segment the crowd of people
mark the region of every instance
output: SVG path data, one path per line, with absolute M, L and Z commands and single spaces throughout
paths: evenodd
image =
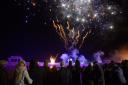
M 9 76 L 8 72 L 4 66 L 5 65 L 0 64 L 0 85 L 128 85 L 128 61 L 126 60 L 121 63 L 116 63 L 112 61 L 111 63 L 102 65 L 103 64 L 99 64 L 96 62 L 91 63 L 86 67 L 80 67 L 80 63 L 77 59 L 74 66 L 72 65 L 72 61 L 69 61 L 69 65 L 66 67 L 65 67 L 63 62 L 60 63 L 61 68 L 58 68 L 54 66 L 51 68 L 49 68 L 48 63 L 47 61 L 44 62 L 44 66 L 41 68 L 37 65 L 36 61 L 31 61 L 30 64 L 29 69 L 26 68 L 26 65 L 24 61 L 20 61 L 17 65 L 15 70 L 13 74 L 13 76 L 10 80 L 8 77 Z

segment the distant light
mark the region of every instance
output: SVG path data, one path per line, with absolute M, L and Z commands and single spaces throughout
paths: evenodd
M 52 67 L 54 66 L 50 66 L 50 69 L 54 68 Z
M 79 21 L 81 19 L 77 18 L 76 17 L 76 21 Z
M 89 17 L 90 17 L 90 14 L 86 15 Z
M 50 13 L 52 10 L 53 9 L 49 9 Z
M 113 12 L 111 12 L 112 15 L 116 15 L 115 14 L 114 10 Z
M 67 18 L 70 18 L 71 16 L 72 15 L 67 15 Z
M 69 59 L 69 61 L 74 61 L 71 59 Z
M 68 59 L 68 63 L 70 61 L 74 61 L 71 59 L 72 58 Z
M 45 26 L 47 23 L 48 22 L 44 22 Z
M 30 10 L 29 6 L 28 8 L 27 6 L 27 10 Z
M 94 63 L 93 62 L 90 63 L 92 67 L 93 65 L 94 67 Z
M 109 5 L 107 9 L 110 10 L 113 8 L 110 6 Z
M 96 12 L 94 15 L 94 17 L 95 19 L 98 15 Z
M 123 11 L 120 11 L 120 15 L 122 12 Z
M 32 5 L 35 6 L 36 6 L 36 3 L 32 2 Z
M 25 23 L 28 23 L 28 20 L 25 20 Z
M 25 17 L 28 18 L 28 16 Z
M 50 58 L 50 62 L 51 64 L 55 64 L 55 58 L 51 57 Z
M 83 17 L 82 22 L 85 22 L 85 19 Z
M 91 3 L 91 0 L 87 0 L 88 3 Z
M 112 25 L 108 28 L 113 29 L 115 27 Z
M 74 7 L 72 10 L 75 11 Z
M 66 3 L 65 5 L 63 2 L 62 7 L 66 7 Z

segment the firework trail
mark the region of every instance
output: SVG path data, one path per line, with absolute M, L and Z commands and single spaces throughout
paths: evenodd
M 97 29 L 102 31 L 112 29 L 114 28 L 114 26 L 111 19 L 120 12 L 117 11 L 117 6 L 112 3 L 108 2 L 104 0 L 59 0 L 59 2 L 58 1 L 54 1 L 59 3 L 57 6 L 57 8 L 58 12 L 56 16 L 57 17 L 57 21 L 56 19 L 53 19 L 53 23 L 54 27 L 59 35 L 64 41 L 65 43 L 65 47 L 66 49 L 81 48 L 85 40 L 88 36 L 90 34 L 95 30 Z M 62 16 L 57 16 L 60 15 Z M 65 23 L 66 21 L 66 25 Z
M 42 7 L 47 10 L 48 14 L 51 14 L 48 21 L 52 22 L 53 20 L 53 25 L 57 33 L 65 43 L 65 47 L 66 49 L 75 48 L 81 48 L 86 38 L 91 34 L 95 34 L 95 30 L 100 30 L 100 34 L 101 32 L 102 34 L 107 30 L 113 30 L 114 28 L 114 19 L 120 15 L 121 11 L 119 5 L 116 4 L 110 0 L 14 0 L 20 7 L 21 5 L 27 10 L 25 18 L 26 16 L 25 22 L 28 23 L 29 19 L 30 21 L 32 16 L 33 18 L 33 14 L 39 13 L 42 11 Z M 33 10 L 37 9 L 38 12 L 34 11 Z
M 62 26 L 63 25 L 58 22 L 53 21 L 53 25 L 56 31 L 61 38 L 63 40 L 65 44 L 65 48 L 69 50 L 70 49 L 77 48 L 75 47 L 80 48 L 81 48 L 82 44 L 83 45 L 84 41 L 89 34 L 90 32 L 91 34 L 90 28 L 87 32 L 87 29 L 86 32 L 84 28 L 82 31 L 81 33 L 80 30 L 75 30 L 74 28 L 70 28 L 70 25 L 68 21 L 67 24 L 67 28 L 66 26 L 67 29 L 64 28 L 66 27 Z M 81 44 L 79 44 L 80 42 Z

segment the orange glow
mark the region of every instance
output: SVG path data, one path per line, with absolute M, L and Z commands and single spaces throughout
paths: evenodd
M 112 60 L 119 62 L 121 62 L 123 60 L 128 60 L 128 44 L 124 45 L 117 50 L 115 50 L 115 52 L 113 56 Z
M 55 64 L 55 61 L 56 59 L 52 57 L 50 57 L 50 62 L 51 64 Z
M 73 27 L 72 28 L 70 24 L 68 20 L 67 22 L 67 27 L 64 27 L 58 20 L 56 21 L 53 20 L 53 25 L 57 33 L 61 38 L 64 42 L 65 43 L 65 47 L 66 49 L 69 48 L 70 44 L 73 44 L 70 46 L 78 46 L 78 48 L 81 48 L 84 42 L 84 41 L 91 32 L 91 30 L 85 31 L 85 27 L 82 25 L 83 28 L 82 31 L 78 30 Z M 64 29 L 65 28 L 67 29 Z

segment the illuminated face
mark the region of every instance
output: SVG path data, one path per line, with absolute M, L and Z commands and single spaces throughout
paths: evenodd
M 20 63 L 19 67 L 25 67 L 25 64 L 24 63 Z

